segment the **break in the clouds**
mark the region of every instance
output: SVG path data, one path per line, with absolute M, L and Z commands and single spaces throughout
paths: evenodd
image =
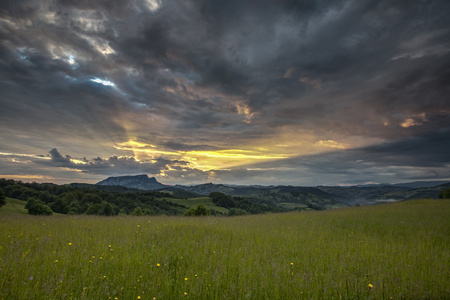
M 166 183 L 197 183 L 206 182 L 309 185 L 407 181 L 411 179 L 449 179 L 448 135 L 450 128 L 450 1 L 289 1 L 126 0 L 122 1 L 25 0 L 0 2 L 0 177 L 61 182 L 96 182 L 107 176 L 147 173 Z

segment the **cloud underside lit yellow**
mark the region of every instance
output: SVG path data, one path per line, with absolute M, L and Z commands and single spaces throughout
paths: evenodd
M 271 146 L 247 146 L 243 149 L 204 150 L 193 150 L 189 151 L 173 150 L 167 150 L 162 147 L 142 142 L 132 139 L 126 142 L 120 143 L 114 146 L 117 150 L 126 151 L 131 151 L 134 158 L 139 161 L 153 161 L 159 158 L 165 158 L 182 162 L 186 166 L 204 171 L 224 169 L 244 166 L 266 161 L 272 161 L 284 159 L 295 156 L 326 151 L 332 149 L 344 149 L 348 146 L 331 140 L 313 142 L 310 137 L 300 142 L 282 143 L 286 140 L 280 139 L 279 143 L 272 143 Z
M 152 160 L 161 157 L 179 160 L 187 163 L 189 167 L 204 170 L 209 170 L 234 167 L 250 164 L 254 162 L 281 159 L 286 158 L 286 155 L 275 154 L 259 149 L 244 150 L 238 149 L 231 149 L 212 151 L 177 151 L 159 150 L 157 146 L 142 143 L 131 140 L 131 141 L 118 144 L 115 148 L 121 150 L 132 151 L 135 158 L 140 161 Z

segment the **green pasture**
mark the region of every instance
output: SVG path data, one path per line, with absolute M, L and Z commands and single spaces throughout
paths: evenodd
M 450 200 L 417 200 L 399 203 L 325 211 L 256 215 L 236 217 L 113 217 L 56 215 L 45 217 L 22 215 L 0 215 L 0 299 L 269 299 L 450 299 Z
M 0 215 L 22 214 L 28 214 L 28 211 L 24 208 L 26 203 L 26 201 L 10 198 L 6 198 L 6 203 L 4 206 L 0 207 Z
M 194 207 L 198 205 L 203 205 L 208 209 L 213 209 L 220 212 L 227 214 L 228 213 L 228 209 L 218 206 L 214 203 L 210 197 L 199 197 L 197 198 L 181 199 L 167 198 L 166 200 L 176 204 L 183 205 L 189 208 Z

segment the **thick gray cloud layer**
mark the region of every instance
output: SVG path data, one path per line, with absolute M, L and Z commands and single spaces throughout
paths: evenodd
M 350 1 L 290 1 L 129 0 L 125 1 L 24 0 L 0 2 L 0 151 L 0 165 L 4 174 L 42 174 L 80 181 L 101 179 L 103 175 L 139 173 L 164 174 L 167 181 L 196 182 L 211 180 L 236 183 L 253 183 L 331 184 L 361 181 L 402 181 L 412 178 L 440 179 L 449 178 L 448 135 L 450 127 L 450 1 Z M 209 170 L 198 168 L 185 160 L 165 153 L 188 151 L 216 151 L 252 147 L 267 148 L 285 155 L 285 159 L 255 164 Z M 156 146 L 161 153 L 146 160 L 138 160 L 132 151 L 116 146 L 131 140 Z M 345 145 L 331 152 L 314 154 L 314 144 L 329 141 L 321 145 Z

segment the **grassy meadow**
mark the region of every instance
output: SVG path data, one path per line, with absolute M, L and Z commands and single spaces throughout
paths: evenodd
M 25 210 L 26 201 L 10 198 L 6 198 L 6 204 L 2 207 L 0 207 L 0 215 L 22 214 L 28 214 L 28 210 L 26 208 Z
M 0 215 L 0 299 L 450 299 L 450 200 L 417 200 L 406 202 L 365 207 L 356 207 L 327 211 L 257 215 L 238 217 L 112 217 L 55 215 L 47 217 L 23 215 Z

